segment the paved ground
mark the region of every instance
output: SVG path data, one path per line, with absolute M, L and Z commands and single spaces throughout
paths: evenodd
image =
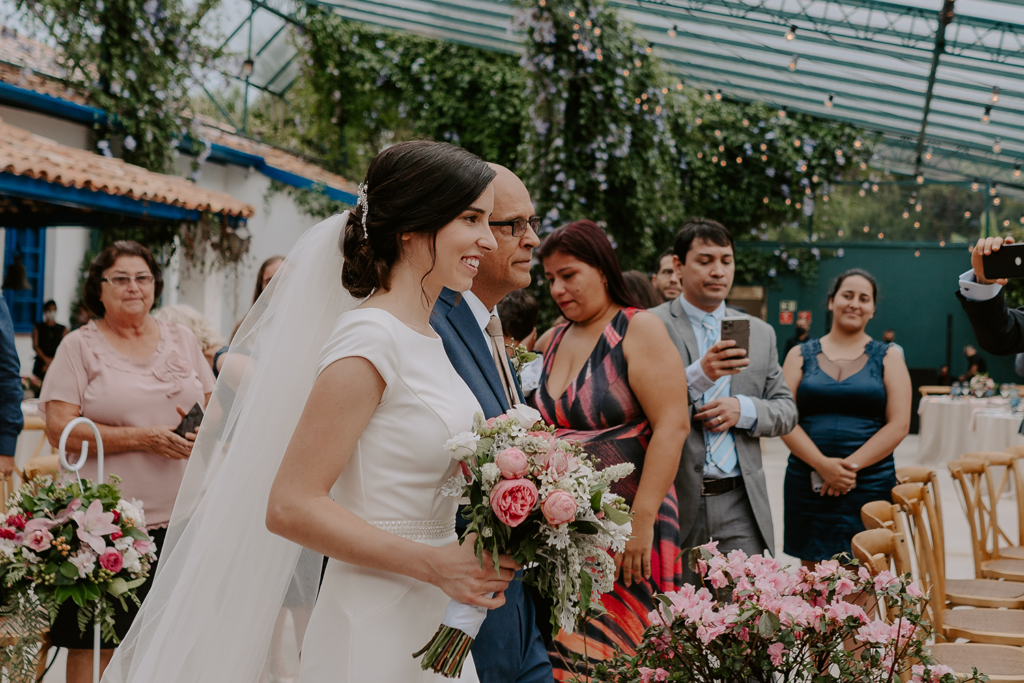
M 939 472 L 946 538 L 947 570 L 948 578 L 974 578 L 974 570 L 969 528 L 957 496 L 953 481 L 946 469 Z M 780 439 L 767 439 L 763 441 L 764 455 L 764 465 L 769 491 L 777 537 L 776 546 L 782 549 L 783 513 L 782 491 L 788 451 Z M 897 466 L 917 464 L 918 437 L 911 434 L 896 451 Z M 65 657 L 62 650 L 43 683 L 65 683 Z M 1002 519 L 1010 523 L 1017 518 L 1013 495 L 1004 497 L 999 511 Z M 783 555 L 779 557 L 788 564 L 799 565 L 798 561 L 794 558 Z M 1006 531 L 1015 538 L 1016 530 L 1011 528 Z

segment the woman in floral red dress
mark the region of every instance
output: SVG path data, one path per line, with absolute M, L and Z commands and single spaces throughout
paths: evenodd
M 591 221 L 578 221 L 555 230 L 540 247 L 539 255 L 554 300 L 569 323 L 556 329 L 546 353 L 540 384 L 531 401 L 547 422 L 558 427 L 558 437 L 577 440 L 603 467 L 628 462 L 636 465 L 632 475 L 613 484 L 613 491 L 626 499 L 634 511 L 633 538 L 616 560 L 618 571 L 615 590 L 601 599 L 606 614 L 591 620 L 579 634 L 558 633 L 550 653 L 557 680 L 569 680 L 588 671 L 583 664 L 608 659 L 618 649 L 631 654 L 648 624 L 654 593 L 681 589 L 683 585 L 677 502 L 673 482 L 688 431 L 685 368 L 661 321 L 638 307 L 624 282 L 617 258 L 605 234 Z M 580 664 L 572 664 L 572 654 L 580 655 Z

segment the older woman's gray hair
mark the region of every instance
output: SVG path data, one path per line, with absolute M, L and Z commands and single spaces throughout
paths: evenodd
M 163 306 L 152 314 L 155 319 L 183 325 L 192 331 L 204 352 L 211 348 L 224 346 L 224 341 L 209 321 L 201 314 L 190 306 L 184 305 Z

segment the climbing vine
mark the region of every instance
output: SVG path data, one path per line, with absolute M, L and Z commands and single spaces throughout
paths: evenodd
M 92 105 L 106 112 L 106 116 L 95 122 L 98 150 L 109 157 L 117 153 L 127 161 L 152 171 L 165 172 L 171 168 L 179 138 L 187 137 L 190 125 L 184 115 L 189 104 L 188 89 L 194 77 L 218 55 L 204 40 L 203 18 L 219 0 L 198 0 L 191 4 L 183 0 L 16 0 L 17 7 L 43 25 L 57 44 L 64 78 L 75 87 L 83 89 Z

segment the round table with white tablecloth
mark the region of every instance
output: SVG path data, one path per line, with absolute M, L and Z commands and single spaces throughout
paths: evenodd
M 1014 439 L 1015 431 L 1020 426 L 1021 416 L 1008 413 L 1008 401 L 999 397 L 983 399 L 974 398 L 926 397 L 921 400 L 918 411 L 920 416 L 919 445 L 919 460 L 921 464 L 940 467 L 968 452 L 981 451 L 1001 451 L 1011 445 L 1024 445 L 1024 438 Z

